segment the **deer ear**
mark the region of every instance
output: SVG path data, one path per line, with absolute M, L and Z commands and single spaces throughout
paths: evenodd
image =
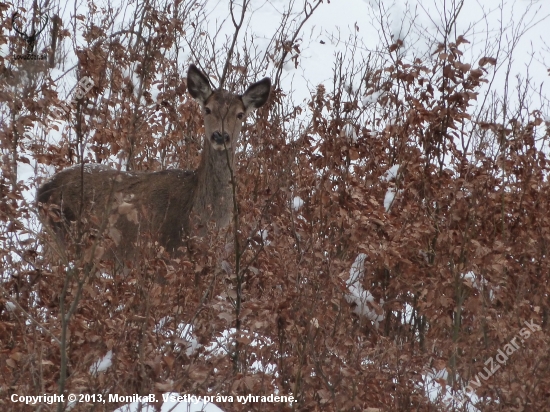
M 193 98 L 203 105 L 204 105 L 209 96 L 213 93 L 208 79 L 195 65 L 191 64 L 189 67 L 187 77 L 187 87 L 189 92 Z
M 271 82 L 269 78 L 265 78 L 248 87 L 248 88 L 242 96 L 242 99 L 246 112 L 249 113 L 258 108 L 264 105 L 267 101 L 270 93 L 271 87 Z

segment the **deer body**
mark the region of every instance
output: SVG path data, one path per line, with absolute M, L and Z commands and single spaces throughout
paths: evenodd
M 94 216 L 98 223 L 107 218 L 104 232 L 114 243 L 114 253 L 117 257 L 130 258 L 135 251 L 135 245 L 141 233 L 148 232 L 167 250 L 173 254 L 182 244 L 183 238 L 190 230 L 190 216 L 197 217 L 199 225 L 205 226 L 213 221 L 219 229 L 227 226 L 231 220 L 233 205 L 231 174 L 234 164 L 234 150 L 245 115 L 264 104 L 269 96 L 270 80 L 266 78 L 250 86 L 242 96 L 233 94 L 223 90 L 212 91 L 207 77 L 193 65 L 189 68 L 187 81 L 189 93 L 201 104 L 205 121 L 205 138 L 198 170 L 190 171 L 175 169 L 156 172 L 124 172 L 115 170 L 103 165 L 89 164 L 73 166 L 56 174 L 39 188 L 37 201 L 45 205 L 56 205 L 61 213 L 61 219 L 53 225 L 58 235 L 66 237 L 69 222 L 78 220 L 80 216 Z

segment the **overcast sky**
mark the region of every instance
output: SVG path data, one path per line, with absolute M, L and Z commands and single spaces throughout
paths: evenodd
M 398 38 L 404 41 L 406 53 L 405 59 L 425 56 L 433 51 L 433 39 L 442 40 L 445 17 L 450 15 L 452 1 L 448 1 L 446 7 L 444 0 L 426 1 L 413 1 L 398 0 L 394 2 L 383 1 L 383 11 L 379 8 L 377 0 L 332 0 L 329 5 L 325 0 L 304 26 L 301 35 L 302 54 L 299 69 L 293 69 L 291 64 L 286 65 L 286 80 L 294 78 L 293 87 L 297 94 L 307 98 L 307 90 L 299 84 L 307 84 L 311 87 L 331 79 L 334 57 L 337 52 L 344 51 L 351 38 L 356 34 L 362 44 L 358 51 L 364 55 L 377 52 L 381 46 Z M 548 95 L 550 90 L 544 82 L 548 79 L 549 58 L 548 31 L 550 27 L 550 1 L 543 0 L 535 1 L 466 0 L 458 15 L 456 29 L 451 35 L 451 40 L 462 33 L 471 44 L 463 46 L 465 61 L 474 64 L 485 54 L 496 58 L 497 50 L 493 47 L 498 44 L 501 49 L 499 59 L 499 81 L 493 85 L 494 89 L 502 89 L 508 54 L 514 54 L 510 73 L 512 78 L 518 75 L 524 78 L 529 74 L 538 86 L 542 84 L 544 94 Z M 288 0 L 252 0 L 253 13 L 250 18 L 250 29 L 261 38 L 270 39 L 277 27 L 281 16 L 288 8 Z M 209 2 L 212 9 L 212 24 L 228 16 L 228 1 L 221 0 Z M 513 45 L 512 39 L 519 33 L 523 33 L 518 43 Z M 302 11 L 302 2 L 298 2 L 293 11 L 298 12 Z M 380 30 L 383 25 L 387 30 Z

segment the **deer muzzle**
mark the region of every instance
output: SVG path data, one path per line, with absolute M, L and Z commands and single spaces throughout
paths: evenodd
M 217 132 L 212 133 L 211 137 L 212 141 L 221 146 L 225 145 L 223 143 L 228 144 L 230 140 L 230 135 L 226 132 L 222 133 L 215 131 Z

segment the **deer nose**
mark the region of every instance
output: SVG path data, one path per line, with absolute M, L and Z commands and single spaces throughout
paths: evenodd
M 226 132 L 222 133 L 215 131 L 217 132 L 212 133 L 211 139 L 216 143 L 220 145 L 222 145 L 225 143 L 223 142 L 228 143 L 230 139 L 229 134 Z

